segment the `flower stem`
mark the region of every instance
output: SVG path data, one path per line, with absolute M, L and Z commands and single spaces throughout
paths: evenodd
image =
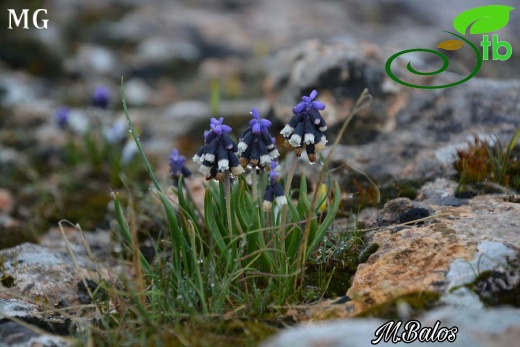
M 279 232 L 280 240 L 280 245 L 284 247 L 282 247 L 282 253 L 285 257 L 285 235 L 286 221 L 288 210 L 288 205 L 286 204 L 282 206 Z M 287 179 L 285 185 L 285 189 L 284 193 L 288 200 L 290 198 L 290 191 L 292 180 L 294 176 L 295 171 L 298 158 L 296 155 L 294 155 L 288 172 Z
M 229 171 L 225 171 L 225 190 L 226 210 L 228 226 L 228 230 L 230 239 L 231 241 L 233 234 L 231 210 L 231 188 L 230 175 Z
M 318 179 L 317 182 L 317 187 L 323 181 L 328 163 L 334 152 L 347 127 L 354 115 L 364 108 L 369 106 L 372 100 L 372 96 L 368 93 L 368 89 L 364 89 L 350 113 L 347 116 L 325 160 Z M 307 218 L 307 222 L 303 234 L 301 241 L 299 245 L 296 269 L 300 270 L 300 274 L 299 279 L 302 284 L 305 271 L 305 262 L 307 258 L 307 250 L 312 218 L 314 218 L 319 189 L 315 189 Z M 297 288 L 298 277 L 295 277 L 293 285 L 293 289 Z
M 258 186 L 257 179 L 257 172 L 256 167 L 253 167 L 252 170 L 252 177 L 251 175 L 252 181 L 252 195 L 253 201 L 256 207 L 258 198 L 257 191 Z

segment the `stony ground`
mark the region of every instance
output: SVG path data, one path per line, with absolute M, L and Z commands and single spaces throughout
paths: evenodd
M 403 87 L 389 80 L 383 63 L 393 52 L 414 47 L 435 47 L 457 13 L 487 1 L 458 2 L 442 0 L 419 5 L 413 0 L 357 1 L 243 1 L 239 0 L 153 1 L 114 0 L 108 1 L 46 0 L 50 19 L 49 30 L 7 30 L 5 15 L 0 20 L 0 94 L 0 346 L 63 346 L 72 344 L 66 336 L 71 324 L 64 309 L 89 302 L 86 281 L 113 280 L 123 268 L 115 259 L 110 230 L 113 215 L 109 191 L 122 188 L 121 182 L 111 180 L 109 171 L 79 164 L 73 168 L 60 167 L 60 151 L 68 139 L 53 121 L 56 108 L 65 104 L 74 111 L 74 130 L 80 132 L 87 122 L 97 118 L 104 127 L 122 117 L 118 93 L 121 76 L 125 76 L 127 102 L 146 149 L 151 155 L 161 182 L 168 183 L 167 155 L 175 145 L 189 158 L 197 148 L 211 111 L 208 104 L 211 79 L 221 81 L 220 113 L 240 128 L 254 105 L 279 128 L 286 122 L 297 98 L 316 88 L 327 107 L 324 114 L 329 124 L 328 137 L 333 140 L 344 118 L 363 89 L 368 88 L 373 98 L 371 106 L 354 118 L 332 159 L 344 195 L 341 215 L 350 218 L 358 206 L 367 207 L 358 214 L 365 244 L 378 249 L 360 266 L 342 295 L 311 306 L 296 307 L 287 313 L 302 325 L 285 331 L 265 342 L 264 346 L 366 346 L 384 320 L 416 318 L 429 327 L 438 319 L 446 326 L 458 326 L 460 332 L 454 346 L 512 346 L 520 335 L 520 210 L 518 190 L 489 181 L 458 195 L 460 179 L 454 165 L 460 151 L 470 148 L 475 136 L 505 146 L 520 123 L 520 57 L 517 53 L 507 62 L 486 61 L 477 77 L 458 87 L 428 91 Z M 449 57 L 455 72 L 432 78 L 431 84 L 460 80 L 458 73 L 467 73 L 470 57 L 463 52 Z M 112 97 L 107 111 L 88 108 L 92 91 L 100 84 L 109 87 Z M 510 23 L 499 35 L 519 48 L 520 16 L 513 11 Z M 153 230 L 154 201 L 144 193 L 141 226 Z M 366 181 L 353 168 L 366 172 L 381 187 L 382 199 L 378 206 Z M 76 228 L 63 224 L 68 246 L 57 223 L 66 218 L 86 229 L 85 241 Z M 320 167 L 299 165 L 306 177 L 314 176 Z M 1 3 L 0 12 L 21 6 L 16 0 Z M 189 182 L 197 199 L 202 191 L 200 180 Z M 420 64 L 436 64 L 425 57 L 415 57 Z M 512 164 L 518 166 L 518 147 L 511 156 Z M 36 324 L 41 330 L 28 329 L 24 322 Z M 396 68 L 404 72 L 405 62 Z

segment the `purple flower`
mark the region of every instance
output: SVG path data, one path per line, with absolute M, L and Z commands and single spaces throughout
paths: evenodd
M 272 210 L 272 204 L 274 200 L 278 205 L 283 205 L 287 204 L 287 199 L 285 195 L 282 187 L 278 181 L 280 175 L 275 171 L 276 165 L 275 161 L 271 161 L 270 166 L 269 179 L 269 183 L 266 188 L 264 195 L 264 199 L 262 207 L 264 211 L 268 212 Z
M 249 123 L 249 127 L 245 130 L 240 139 L 238 146 L 238 153 L 240 156 L 240 163 L 245 168 L 248 164 L 255 168 L 259 163 L 263 168 L 270 163 L 270 161 L 280 156 L 273 139 L 268 130 L 268 128 L 272 122 L 260 118 L 257 108 L 252 108 L 251 113 L 253 118 Z
M 310 95 L 309 97 L 305 96 L 302 97 L 302 101 L 293 108 L 293 113 L 295 114 L 300 113 L 304 111 L 309 111 L 311 108 L 317 111 L 325 109 L 325 105 L 322 103 L 318 101 L 314 101 L 318 93 L 316 90 L 313 90 Z
M 55 119 L 56 123 L 60 129 L 65 130 L 68 126 L 69 121 L 70 109 L 69 108 L 65 106 L 61 106 L 56 110 L 55 115 Z
M 110 91 L 107 87 L 103 86 L 98 86 L 94 91 L 92 98 L 92 105 L 95 107 L 106 109 L 109 104 L 110 100 Z
M 302 101 L 293 108 L 294 115 L 286 126 L 282 129 L 281 134 L 285 137 L 287 142 L 292 146 L 297 148 L 296 153 L 299 157 L 304 147 L 305 147 L 309 160 L 313 164 L 316 160 L 316 154 L 325 148 L 327 140 L 323 132 L 327 130 L 327 126 L 319 111 L 325 109 L 325 105 L 318 101 L 314 101 L 317 95 L 317 91 L 313 90 L 309 96 L 303 96 Z
M 224 171 L 230 171 L 232 175 L 238 175 L 243 173 L 244 169 L 240 165 L 236 154 L 238 150 L 236 143 L 228 135 L 232 129 L 223 123 L 224 119 L 222 117 L 217 120 L 216 118 L 211 118 L 210 123 L 210 131 L 205 132 L 204 137 L 205 144 L 199 150 L 193 158 L 194 161 L 201 164 L 198 171 L 205 175 L 207 179 L 215 178 L 219 180 L 224 180 Z
M 184 177 L 188 177 L 192 174 L 190 170 L 185 167 L 185 157 L 180 155 L 177 149 L 173 149 L 169 157 L 170 174 L 173 181 L 173 185 L 176 186 L 178 185 L 178 181 L 181 175 Z

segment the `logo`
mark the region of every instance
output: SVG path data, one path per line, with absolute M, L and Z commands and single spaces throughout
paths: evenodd
M 17 16 L 15 9 L 8 9 L 9 19 L 9 25 L 7 29 L 13 29 L 12 22 L 14 22 L 15 27 L 19 27 L 23 19 L 23 29 L 29 29 L 28 22 L 29 9 L 23 9 L 20 16 Z M 41 22 L 42 23 L 41 27 L 38 23 L 38 17 L 41 11 L 47 14 L 47 9 L 38 9 L 33 12 L 32 18 L 32 22 L 33 26 L 37 29 L 47 29 L 48 19 L 42 19 Z
M 444 342 L 454 342 L 460 329 L 456 326 L 449 328 L 441 326 L 441 323 L 438 319 L 433 327 L 422 326 L 420 322 L 416 320 L 407 321 L 404 325 L 402 320 L 396 321 L 391 320 L 378 327 L 374 334 L 376 338 L 370 341 L 372 345 L 376 345 L 382 342 L 390 342 L 395 344 L 401 342 L 408 344 L 417 341 L 422 343 L 435 342 L 443 343 Z
M 490 37 L 488 34 L 496 31 L 506 26 L 510 18 L 510 13 L 514 8 L 509 6 L 501 5 L 486 5 L 465 11 L 456 16 L 453 22 L 453 27 L 458 33 L 448 31 L 444 31 L 455 38 L 438 43 L 437 48 L 448 51 L 455 51 L 467 45 L 473 50 L 476 58 L 475 66 L 468 76 L 456 82 L 450 84 L 431 86 L 411 84 L 400 79 L 392 72 L 391 67 L 392 62 L 401 55 L 413 52 L 424 52 L 434 54 L 440 58 L 443 63 L 441 67 L 435 71 L 425 72 L 418 71 L 412 67 L 411 62 L 407 63 L 407 69 L 410 73 L 421 76 L 430 76 L 439 74 L 445 71 L 449 66 L 448 58 L 442 52 L 430 49 L 418 48 L 401 51 L 391 56 L 387 61 L 385 65 L 385 69 L 389 77 L 398 83 L 412 88 L 431 89 L 436 89 L 452 87 L 463 83 L 471 79 L 477 74 L 481 67 L 483 60 L 487 60 L 491 57 L 494 60 L 505 61 L 511 57 L 513 49 L 509 42 L 499 40 L 498 34 L 494 34 Z M 479 48 L 466 38 L 468 28 L 471 35 L 483 35 L 480 44 L 482 48 L 482 54 Z M 491 48 L 491 56 L 489 53 L 489 48 Z

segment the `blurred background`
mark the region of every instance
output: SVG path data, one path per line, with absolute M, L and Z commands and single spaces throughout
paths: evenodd
M 336 125 L 344 117 L 363 88 L 369 88 L 374 97 L 372 108 L 353 121 L 349 134 L 341 143 L 356 147 L 366 158 L 353 158 L 364 164 L 378 153 L 369 154 L 363 145 L 380 143 L 387 148 L 386 138 L 405 138 L 395 155 L 411 162 L 420 154 L 409 146 L 420 141 L 406 137 L 401 130 L 421 117 L 419 113 L 405 113 L 409 106 L 421 112 L 416 100 L 431 100 L 432 94 L 441 99 L 448 90 L 427 92 L 402 87 L 388 79 L 383 64 L 393 53 L 410 48 L 434 48 L 439 42 L 451 38 L 441 30 L 453 30 L 452 20 L 461 11 L 490 3 L 482 0 L 435 0 L 426 2 L 413 0 L 353 0 L 349 1 L 275 0 L 141 0 L 1 0 L 0 5 L 0 154 L 1 230 L 45 230 L 63 217 L 82 222 L 87 230 L 103 226 L 110 190 L 124 186 L 118 177 L 121 172 L 147 183 L 146 176 L 131 159 L 121 164 L 120 157 L 136 152 L 128 143 L 120 96 L 120 80 L 124 76 L 127 101 L 142 140 L 163 182 L 168 182 L 168 155 L 175 145 L 188 159 L 188 165 L 196 171 L 189 159 L 202 142 L 202 134 L 212 113 L 209 104 L 212 81 L 218 81 L 221 98 L 219 111 L 237 131 L 246 124 L 251 107 L 258 107 L 261 115 L 274 121 L 273 129 L 280 129 L 291 114 L 290 110 L 302 95 L 318 88 L 320 99 L 328 105 L 325 115 L 329 121 L 332 140 Z M 506 62 L 485 61 L 478 77 L 512 82 L 519 78 L 520 10 L 514 10 L 508 25 L 498 33 L 513 46 L 513 56 Z M 405 176 L 411 172 L 425 179 L 424 172 L 439 173 L 433 162 L 417 171 L 414 167 L 403 173 L 404 164 L 388 169 L 380 160 L 367 170 L 381 182 L 386 177 Z M 450 141 L 446 133 L 461 134 L 473 120 L 455 124 L 446 113 L 433 111 L 445 128 L 431 136 L 439 143 Z M 469 74 L 475 61 L 468 47 L 448 54 L 452 73 Z M 28 30 L 16 27 L 9 31 L 9 10 L 29 9 Z M 412 57 L 419 67 L 438 64 L 434 57 L 419 55 Z M 33 28 L 32 14 L 41 7 L 38 25 L 47 20 L 47 29 Z M 421 140 L 429 137 L 417 131 L 427 127 L 418 121 L 414 131 Z M 66 126 L 58 122 L 60 111 L 67 119 Z M 515 85 L 511 92 L 510 98 L 516 99 L 518 90 Z M 502 0 L 500 4 L 516 6 L 518 2 Z M 493 131 L 511 131 L 513 124 Z M 432 148 L 430 143 L 419 143 L 419 148 Z M 466 97 L 459 86 L 459 101 Z

